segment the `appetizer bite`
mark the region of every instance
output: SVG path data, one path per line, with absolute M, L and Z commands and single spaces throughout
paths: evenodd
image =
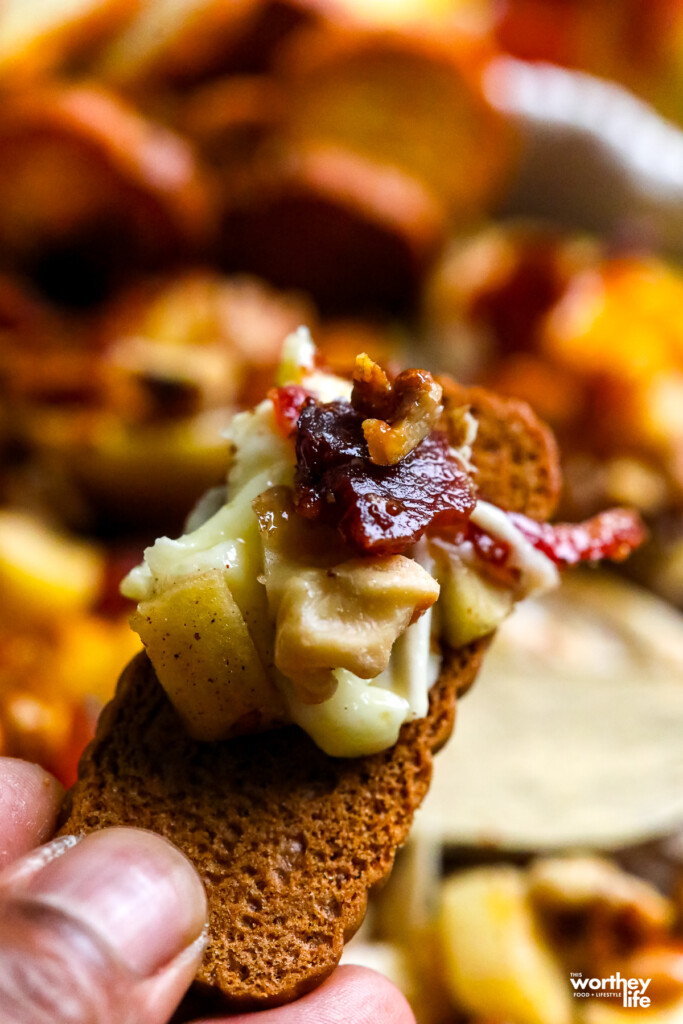
M 123 593 L 139 602 L 132 621 L 147 649 L 128 668 L 81 765 L 80 780 L 68 799 L 63 832 L 82 832 L 113 824 L 135 824 L 168 835 L 193 859 L 206 884 L 210 907 L 210 942 L 197 980 L 233 1008 L 276 1006 L 308 991 L 330 974 L 364 914 L 369 890 L 386 876 L 429 784 L 433 753 L 446 741 L 453 725 L 456 699 L 474 679 L 491 634 L 521 597 L 556 585 L 560 568 L 582 560 L 625 557 L 644 533 L 636 515 L 612 509 L 579 526 L 547 525 L 560 486 L 553 438 L 526 406 L 413 369 L 392 378 L 366 355 L 359 355 L 351 382 L 322 369 L 307 331 L 299 329 L 286 344 L 276 386 L 254 410 L 236 416 L 225 433 L 232 446 L 227 486 L 201 502 L 180 539 L 159 538 L 123 583 Z

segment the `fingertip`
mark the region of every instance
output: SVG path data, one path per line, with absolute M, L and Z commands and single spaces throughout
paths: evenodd
M 57 780 L 38 765 L 15 758 L 0 757 L 0 819 L 3 825 L 0 841 L 0 870 L 18 857 L 48 840 L 55 830 L 58 815 L 64 793 L 63 788 Z
M 204 888 L 193 864 L 176 846 L 158 834 L 130 827 L 113 827 L 90 833 L 61 856 L 49 860 L 42 869 L 27 876 L 19 888 L 22 898 L 46 903 L 83 922 L 106 941 L 120 959 L 141 976 L 148 976 L 179 955 L 200 937 L 206 925 L 207 903 Z
M 338 1015 L 329 1017 L 330 1024 L 415 1024 L 415 1018 L 407 999 L 391 981 L 383 975 L 369 968 L 353 965 L 345 965 L 338 968 L 319 991 L 329 1003 L 329 1008 Z M 328 1024 L 328 1017 L 321 1017 L 324 1024 Z M 312 993 L 311 998 L 315 997 L 316 993 Z
M 268 1010 L 247 1015 L 203 1022 L 203 1024 L 415 1024 L 415 1017 L 406 998 L 386 977 L 371 969 L 352 965 L 346 965 L 336 969 L 330 977 L 318 988 L 304 997 L 278 1009 Z
M 63 1019 L 63 1006 L 69 1004 L 69 1020 L 79 1024 L 132 1021 L 161 1024 L 167 1021 L 195 974 L 206 943 L 206 898 L 200 877 L 187 857 L 163 837 L 143 830 L 119 827 L 101 830 L 82 837 L 63 836 L 19 859 L 0 875 L 0 1018 L 20 1024 L 46 1024 Z M 8 1003 L 14 1010 L 7 1016 Z

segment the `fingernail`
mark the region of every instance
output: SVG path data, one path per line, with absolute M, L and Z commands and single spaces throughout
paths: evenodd
M 119 959 L 140 976 L 148 977 L 171 961 L 199 938 L 206 922 L 207 908 L 205 894 L 199 877 L 188 859 L 167 841 L 155 834 L 136 829 L 112 828 L 88 835 L 80 843 L 33 875 L 22 889 L 21 896 L 59 909 L 88 925 Z

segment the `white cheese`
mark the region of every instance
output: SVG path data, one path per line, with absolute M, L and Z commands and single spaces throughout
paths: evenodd
M 276 378 L 276 383 L 279 387 L 294 384 L 301 385 L 303 378 L 312 372 L 315 366 L 316 349 L 308 328 L 301 326 L 295 331 L 288 335 L 283 344 L 280 362 Z
M 320 748 L 330 756 L 351 757 L 370 755 L 393 746 L 397 739 L 402 724 L 409 716 L 410 708 L 407 700 L 384 687 L 374 685 L 343 669 L 339 669 L 335 671 L 338 684 L 334 695 L 320 704 L 305 704 L 293 697 L 288 687 L 288 704 L 293 721 L 306 731 Z

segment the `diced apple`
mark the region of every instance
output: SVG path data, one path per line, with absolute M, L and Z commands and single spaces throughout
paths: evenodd
M 277 667 L 302 690 L 324 688 L 326 676 L 335 668 L 343 668 L 365 679 L 374 678 L 386 669 L 395 640 L 435 602 L 439 594 L 439 585 L 419 563 L 400 555 L 351 559 L 329 569 L 311 569 L 294 572 L 285 586 L 277 617 L 275 660 Z
M 442 894 L 439 929 L 448 985 L 455 1001 L 472 1013 L 488 1019 L 513 1020 L 517 1024 L 571 1024 L 572 1014 L 568 983 L 541 934 L 532 910 L 522 872 L 510 866 L 477 869 L 457 875 L 445 883 Z
M 96 547 L 64 537 L 54 532 L 37 519 L 18 512 L 1 511 L 0 519 L 0 601 L 3 617 L 12 621 L 49 621 L 83 611 L 93 602 L 97 595 L 103 572 L 103 557 Z
M 514 599 L 511 589 L 496 585 L 457 558 L 447 559 L 439 560 L 438 578 L 441 585 L 440 604 L 444 638 L 450 646 L 457 648 L 489 634 L 501 624 L 513 607 Z
M 266 673 L 243 617 L 230 591 L 224 570 L 212 569 L 182 579 L 165 590 L 161 595 L 141 603 L 130 623 L 142 639 L 159 679 L 192 736 L 205 741 L 218 740 L 244 728 L 255 731 L 282 720 L 284 710 L 280 696 Z

